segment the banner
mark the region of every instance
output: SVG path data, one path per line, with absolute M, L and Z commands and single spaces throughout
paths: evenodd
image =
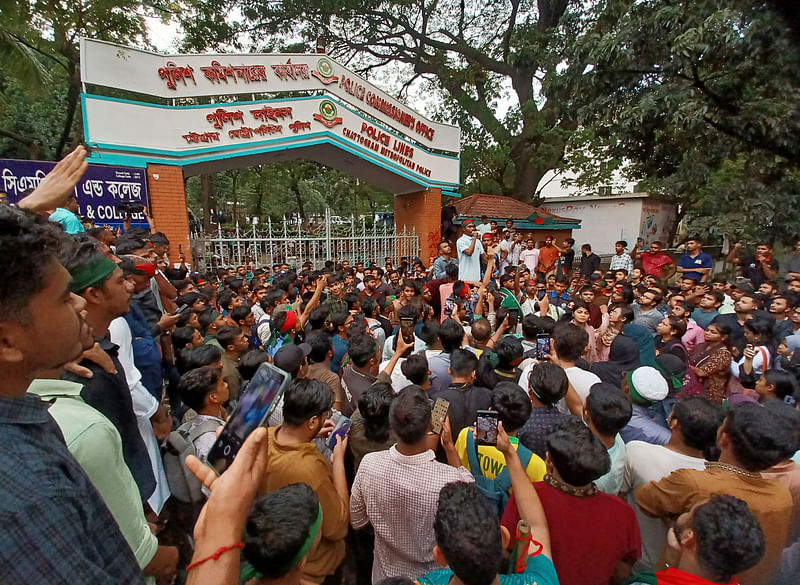
M 79 216 L 91 219 L 97 227 L 108 225 L 114 228 L 122 226 L 126 215 L 117 207 L 124 202 L 135 202 L 147 207 L 149 203 L 147 193 L 146 169 L 90 164 L 87 171 L 76 186 L 74 193 L 79 205 Z M 34 189 L 54 166 L 55 162 L 0 159 L 0 194 L 5 194 L 9 203 L 16 203 L 30 190 Z M 131 219 L 131 225 L 149 227 L 143 213 L 134 213 Z

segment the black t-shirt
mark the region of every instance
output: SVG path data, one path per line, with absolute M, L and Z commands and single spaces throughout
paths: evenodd
M 571 272 L 574 261 L 575 252 L 572 247 L 565 252 L 561 254 L 562 265 L 566 273 Z
M 712 323 L 719 323 L 727 325 L 731 329 L 730 338 L 730 342 L 735 359 L 739 359 L 747 343 L 743 334 L 744 330 L 743 325 L 740 324 L 735 313 L 719 315 L 713 319 Z
M 753 256 L 742 259 L 741 270 L 743 277 L 749 279 L 756 290 L 767 279 L 764 273 L 762 264 L 763 263 Z M 777 260 L 771 259 L 765 263 L 776 273 L 779 267 Z

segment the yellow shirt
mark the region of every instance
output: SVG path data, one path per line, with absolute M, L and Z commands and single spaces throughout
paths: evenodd
M 489 479 L 494 479 L 505 467 L 505 457 L 496 447 L 485 445 L 478 445 L 477 457 L 481 467 L 482 474 Z M 533 452 L 525 472 L 533 483 L 543 480 L 546 471 L 545 462 Z M 467 451 L 467 433 L 474 432 L 474 427 L 463 428 L 458 437 L 455 446 L 463 465 L 471 471 Z M 517 450 L 519 443 L 518 437 L 509 437 L 511 443 Z

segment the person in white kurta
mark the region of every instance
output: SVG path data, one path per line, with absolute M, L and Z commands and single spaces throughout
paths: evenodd
M 118 358 L 125 372 L 125 376 L 131 393 L 134 412 L 137 418 L 140 433 L 147 448 L 156 482 L 156 488 L 153 493 L 148 499 L 148 503 L 156 514 L 160 514 L 164 504 L 170 495 L 169 487 L 164 470 L 160 452 L 159 444 L 150 420 L 159 408 L 159 403 L 144 386 L 141 381 L 141 374 L 134 364 L 134 360 L 130 327 L 123 317 L 118 317 L 112 321 L 109 327 L 110 338 L 113 343 L 119 346 Z

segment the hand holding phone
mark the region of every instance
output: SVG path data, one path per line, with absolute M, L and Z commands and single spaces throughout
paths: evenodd
M 209 452 L 206 462 L 220 475 L 232 464 L 239 450 L 249 434 L 259 426 L 263 426 L 271 412 L 274 410 L 290 379 L 288 374 L 269 363 L 264 363 L 259 368 L 248 385 L 237 406 Z
M 434 433 L 441 434 L 442 430 L 442 422 L 447 416 L 451 404 L 446 400 L 440 398 L 435 401 L 432 411 L 432 429 Z
M 498 413 L 494 411 L 484 410 L 477 410 L 476 433 L 476 444 L 482 445 L 496 446 L 497 442 L 498 420 L 499 422 Z
M 337 443 L 344 439 L 348 432 L 352 424 L 351 419 L 345 416 L 341 416 L 337 422 L 326 442 L 327 446 L 331 449 L 334 449 Z
M 550 354 L 550 335 L 546 334 L 537 334 L 536 339 L 536 343 L 535 356 L 537 360 L 541 360 Z
M 400 332 L 403 338 L 406 343 L 412 343 L 414 340 L 414 333 L 413 328 L 414 324 L 412 318 L 404 317 L 400 319 Z

